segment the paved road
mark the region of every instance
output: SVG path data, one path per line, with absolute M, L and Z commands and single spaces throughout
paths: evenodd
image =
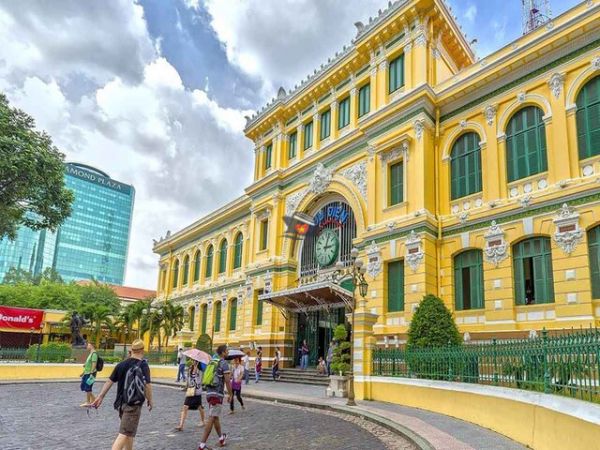
M 0 385 L 0 449 L 9 450 L 42 449 L 46 450 L 71 449 L 108 449 L 118 430 L 118 415 L 112 408 L 116 387 L 108 395 L 102 408 L 89 414 L 77 406 L 83 401 L 83 394 L 78 391 L 78 383 L 45 384 Z M 387 431 L 355 418 L 303 408 L 279 405 L 258 401 L 247 400 L 247 411 L 237 411 L 234 416 L 226 415 L 223 421 L 225 430 L 230 436 L 228 449 L 369 449 L 375 450 L 398 449 L 413 449 L 411 445 Z M 150 413 L 144 409 L 136 443 L 136 449 L 153 450 L 196 450 L 200 435 L 197 412 L 191 412 L 188 418 L 187 429 L 180 433 L 174 431 L 184 397 L 181 391 L 166 387 L 155 386 L 155 409 Z M 101 386 L 99 382 L 94 391 L 99 392 Z M 209 444 L 216 444 L 214 434 Z

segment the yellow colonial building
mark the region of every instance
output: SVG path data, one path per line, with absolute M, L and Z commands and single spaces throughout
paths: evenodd
M 368 374 L 367 346 L 402 344 L 415 309 L 425 294 L 438 294 L 452 311 L 464 339 L 510 338 L 546 330 L 600 325 L 600 1 L 585 1 L 483 59 L 477 59 L 446 4 L 440 0 L 395 1 L 366 24 L 358 23 L 354 40 L 289 92 L 281 88 L 274 100 L 249 120 L 244 133 L 255 145 L 254 181 L 241 197 L 187 227 L 156 242 L 154 250 L 160 257 L 159 298 L 185 305 L 190 313 L 190 325 L 180 333 L 182 341 L 191 341 L 206 332 L 218 343 L 263 347 L 267 355 L 280 346 L 288 366 L 297 360 L 299 342 L 308 340 L 312 361 L 326 352 L 333 327 L 344 320 L 345 307 L 351 306 L 352 288 L 340 270 L 351 263 L 351 248 L 356 247 L 367 268 L 368 294 L 356 311 L 355 372 Z M 314 223 L 303 240 L 289 231 L 303 220 Z M 288 218 L 302 216 L 298 223 Z

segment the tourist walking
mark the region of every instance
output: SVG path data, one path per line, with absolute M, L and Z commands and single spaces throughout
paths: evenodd
M 326 365 L 327 375 L 330 376 L 331 374 L 331 364 L 333 359 L 334 351 L 337 346 L 337 343 L 335 339 L 333 339 L 330 344 L 327 352 L 326 359 Z
M 178 372 L 176 382 L 185 381 L 186 381 L 185 371 L 186 365 L 185 359 L 186 359 L 185 355 L 183 353 L 183 348 L 179 347 L 178 353 L 177 356 Z
M 90 341 L 87 345 L 87 349 L 89 353 L 83 366 L 83 371 L 80 375 L 81 379 L 80 390 L 86 393 L 86 402 L 80 405 L 82 407 L 89 407 L 94 402 L 95 398 L 92 392 L 94 383 L 95 381 L 97 364 L 98 360 L 98 355 L 92 343 Z
M 258 383 L 259 381 L 262 370 L 262 347 L 259 346 L 257 350 L 257 355 L 255 359 L 255 383 Z
M 207 448 L 206 443 L 213 427 L 219 437 L 219 444 L 222 448 L 226 444 L 227 434 L 222 432 L 220 421 L 225 388 L 227 389 L 228 397 L 227 401 L 231 402 L 232 397 L 231 380 L 231 374 L 229 366 L 225 359 L 227 356 L 227 345 L 220 345 L 217 349 L 217 357 L 213 358 L 205 370 L 203 378 L 203 384 L 206 388 L 207 394 L 206 394 L 208 406 L 208 420 L 203 435 L 202 440 L 198 448 L 202 450 Z
M 245 409 L 241 395 L 242 383 L 243 378 L 244 374 L 244 367 L 242 366 L 240 358 L 236 358 L 233 362 L 233 365 L 231 373 L 231 385 L 233 394 L 230 401 L 230 414 L 234 414 L 234 407 L 235 397 L 237 397 L 243 411 Z
M 300 349 L 301 357 L 301 370 L 305 370 L 308 368 L 309 350 L 306 340 L 303 340 L 302 345 Z
M 281 354 L 278 347 L 276 347 L 273 363 L 272 368 L 272 376 L 274 381 L 276 381 L 280 378 L 279 371 L 281 356 Z
M 153 407 L 151 379 L 149 366 L 143 358 L 144 354 L 144 342 L 137 338 L 131 345 L 131 357 L 117 364 L 108 380 L 104 385 L 101 392 L 92 405 L 96 408 L 100 407 L 104 398 L 114 383 L 117 383 L 117 394 L 114 407 L 118 411 L 121 421 L 118 435 L 112 446 L 112 450 L 132 450 L 144 402 L 147 402 L 148 410 L 151 411 Z
M 249 378 L 250 360 L 249 354 L 250 352 L 249 350 L 245 350 L 245 354 L 242 361 L 243 362 L 244 374 L 244 379 L 246 386 L 249 382 Z
M 199 362 L 191 358 L 192 363 L 188 370 L 187 381 L 187 386 L 185 398 L 181 413 L 179 425 L 176 429 L 178 431 L 183 431 L 185 421 L 188 414 L 188 410 L 194 411 L 199 409 L 201 422 L 200 427 L 205 426 L 205 421 L 204 408 L 202 404 L 202 376 L 203 374 L 199 367 Z

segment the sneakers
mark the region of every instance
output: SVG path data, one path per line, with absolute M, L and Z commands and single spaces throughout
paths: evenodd
M 227 434 L 225 433 L 223 433 L 221 437 L 219 439 L 219 443 L 220 447 L 224 447 L 226 444 Z

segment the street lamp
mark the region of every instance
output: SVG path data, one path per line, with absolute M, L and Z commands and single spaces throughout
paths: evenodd
M 358 258 L 359 250 L 353 247 L 350 254 L 352 263 L 347 273 L 352 278 L 353 288 L 351 318 L 351 333 L 350 370 L 348 374 L 348 391 L 347 406 L 356 406 L 354 391 L 354 376 L 353 372 L 354 366 L 354 359 L 353 355 L 354 343 L 355 319 L 356 299 L 356 290 L 358 286 L 360 296 L 362 300 L 359 306 L 363 307 L 366 302 L 365 298 L 368 290 L 368 284 L 365 278 L 366 268 L 363 261 Z M 339 280 L 344 276 L 344 263 L 340 261 L 336 265 L 337 272 L 336 279 Z

